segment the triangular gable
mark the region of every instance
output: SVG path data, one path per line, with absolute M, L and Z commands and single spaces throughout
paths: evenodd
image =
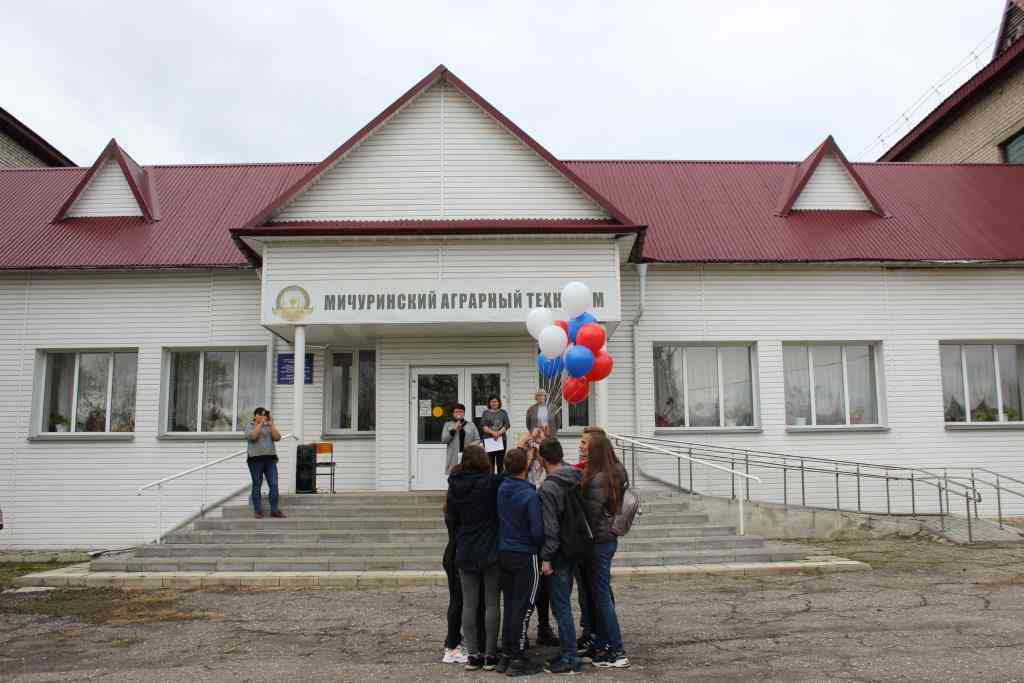
M 251 219 L 247 228 L 269 223 L 404 220 L 530 219 L 614 219 L 625 225 L 632 223 L 614 206 L 442 65 L 438 67 Z
M 794 169 L 787 187 L 781 196 L 777 211 L 778 215 L 788 215 L 791 211 L 812 210 L 857 211 L 871 211 L 879 215 L 884 215 L 884 211 L 853 167 L 830 135 L 816 148 L 812 154 Z
M 156 193 L 151 174 L 136 163 L 112 138 L 60 209 L 54 220 L 59 221 L 69 218 L 136 216 L 151 222 L 159 220 L 159 210 Z

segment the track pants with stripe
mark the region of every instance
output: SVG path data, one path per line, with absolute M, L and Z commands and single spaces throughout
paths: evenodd
M 504 655 L 515 658 L 524 655 L 530 619 L 535 605 L 540 579 L 538 556 L 534 554 L 501 551 L 499 555 L 500 579 L 504 605 L 502 632 L 502 649 Z

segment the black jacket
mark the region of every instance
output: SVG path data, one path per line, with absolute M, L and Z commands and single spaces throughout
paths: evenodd
M 449 476 L 446 522 L 450 529 L 454 529 L 456 545 L 455 564 L 458 569 L 475 574 L 497 562 L 498 538 L 497 491 L 502 477 L 488 473 L 458 471 Z
M 615 539 L 612 529 L 612 518 L 613 514 L 612 501 L 608 495 L 607 478 L 603 472 L 596 475 L 583 490 L 583 495 L 587 513 L 588 522 L 594 537 L 594 544 L 608 543 Z M 625 467 L 620 463 L 616 463 L 619 484 L 616 497 L 620 507 L 627 480 L 627 473 Z
M 545 540 L 541 552 L 542 560 L 551 561 L 558 555 L 560 548 L 560 522 L 565 506 L 567 487 L 557 482 L 561 481 L 571 485 L 578 484 L 582 476 L 581 472 L 563 464 L 560 468 L 548 474 L 542 483 L 538 491 L 541 502 Z

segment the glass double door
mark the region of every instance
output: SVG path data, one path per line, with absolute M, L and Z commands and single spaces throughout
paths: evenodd
M 411 444 L 411 474 L 410 485 L 413 490 L 443 490 L 447 488 L 446 456 L 448 446 L 442 442 L 443 425 L 451 420 L 454 405 L 460 403 L 466 406 L 466 421 L 472 420 L 479 431 L 481 427 L 480 418 L 491 396 L 500 396 L 504 408 L 508 410 L 508 381 L 506 368 L 500 367 L 433 367 L 429 368 L 413 368 L 411 377 L 412 433 Z

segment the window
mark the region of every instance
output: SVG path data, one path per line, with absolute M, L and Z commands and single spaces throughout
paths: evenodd
M 46 353 L 43 404 L 40 431 L 45 433 L 68 432 L 74 433 L 95 432 L 131 433 L 135 431 L 135 404 L 138 355 L 136 351 L 91 351 Z
M 1006 164 L 1024 164 L 1024 130 L 1021 130 L 1003 144 L 1003 153 Z
M 695 345 L 654 344 L 654 363 L 656 408 L 655 425 L 660 428 L 675 428 L 755 427 L 754 392 L 752 361 L 752 346 L 747 344 Z
M 240 432 L 247 426 L 256 407 L 267 404 L 267 376 L 266 349 L 173 351 L 168 354 L 168 376 L 166 432 Z
M 327 429 L 333 432 L 355 431 L 360 432 L 374 432 L 376 424 L 375 407 L 376 352 L 371 349 L 346 352 L 336 352 L 331 354 L 331 374 L 327 384 L 329 412 Z
M 1024 375 L 1024 344 L 941 344 L 940 349 L 944 415 L 946 423 L 971 423 L 1024 422 L 1022 414 Z
M 786 424 L 792 426 L 850 426 L 879 424 L 879 397 L 877 377 L 876 345 L 864 343 L 857 344 L 787 344 L 783 347 L 786 405 Z
M 554 405 L 557 412 L 554 419 L 556 429 L 560 431 L 564 429 L 571 431 L 577 431 L 591 425 L 590 412 L 590 399 L 595 389 L 595 385 L 591 384 L 590 391 L 587 398 L 576 404 L 569 404 L 564 399 L 558 397 L 564 384 L 564 380 L 560 380 L 556 383 L 555 379 L 545 377 L 542 373 L 538 373 L 538 388 L 543 389 L 549 393 L 549 404 Z M 562 406 L 560 410 L 558 406 Z

